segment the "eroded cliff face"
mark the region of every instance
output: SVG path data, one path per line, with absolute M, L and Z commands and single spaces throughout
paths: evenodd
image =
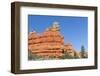
M 28 40 L 28 51 L 31 51 L 33 55 L 34 54 L 39 56 L 43 56 L 48 57 L 52 56 L 56 58 L 58 58 L 62 56 L 65 52 L 70 54 L 72 56 L 76 55 L 75 54 L 75 50 L 73 48 L 71 43 L 69 43 L 65 45 L 64 42 L 64 37 L 60 34 L 60 30 L 59 25 L 57 22 L 54 22 L 52 26 L 48 28 L 42 33 L 38 33 L 35 31 L 29 33 Z

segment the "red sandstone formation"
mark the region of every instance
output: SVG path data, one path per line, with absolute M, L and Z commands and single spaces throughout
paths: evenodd
M 74 56 L 74 48 L 73 48 L 71 43 L 66 43 L 68 44 L 64 45 L 64 52 L 66 52 L 72 56 Z
M 28 46 L 29 51 L 33 52 L 31 53 L 39 56 L 46 56 L 44 57 L 55 56 L 53 57 L 57 58 L 63 55 L 63 51 L 68 53 L 72 56 L 74 56 L 75 51 L 73 49 L 72 45 L 69 43 L 65 45 L 64 44 L 64 37 L 60 34 L 60 30 L 59 25 L 57 22 L 54 22 L 52 26 L 46 29 L 43 33 L 39 34 L 38 33 L 34 31 L 29 33 L 28 42 L 28 44 L 29 48 Z M 62 50 L 63 49 L 65 50 Z
M 63 44 L 64 46 L 64 40 L 63 36 L 61 36 L 59 29 L 59 27 L 57 23 L 55 22 L 52 27 L 45 29 L 47 30 L 42 33 L 43 34 L 38 35 L 38 33 L 34 32 L 34 31 L 30 33 L 29 32 L 29 37 L 28 42 L 29 40 L 28 44 L 29 46 L 29 50 L 33 52 L 32 53 L 37 55 L 44 56 L 53 56 L 57 57 L 62 56 L 62 49 L 61 48 Z

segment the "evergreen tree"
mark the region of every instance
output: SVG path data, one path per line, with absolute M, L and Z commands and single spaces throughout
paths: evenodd
M 83 45 L 81 47 L 81 57 L 84 58 L 85 58 L 85 49 Z

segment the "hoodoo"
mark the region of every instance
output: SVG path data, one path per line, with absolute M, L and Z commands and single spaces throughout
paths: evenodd
M 35 55 L 50 57 L 48 56 L 59 57 L 63 55 L 61 47 L 62 47 L 63 44 L 64 46 L 64 38 L 60 33 L 59 23 L 58 22 L 54 22 L 51 27 L 47 28 L 42 34 L 38 35 L 38 33 L 34 32 L 34 31 L 30 33 L 29 34 L 29 40 L 28 38 L 29 43 L 28 41 L 29 48 L 28 48 L 30 52 L 31 50 L 32 54 L 37 54 Z

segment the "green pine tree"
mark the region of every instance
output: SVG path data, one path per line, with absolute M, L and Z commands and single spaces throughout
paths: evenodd
M 82 58 L 86 58 L 85 53 L 85 49 L 83 45 L 81 47 L 81 56 Z

